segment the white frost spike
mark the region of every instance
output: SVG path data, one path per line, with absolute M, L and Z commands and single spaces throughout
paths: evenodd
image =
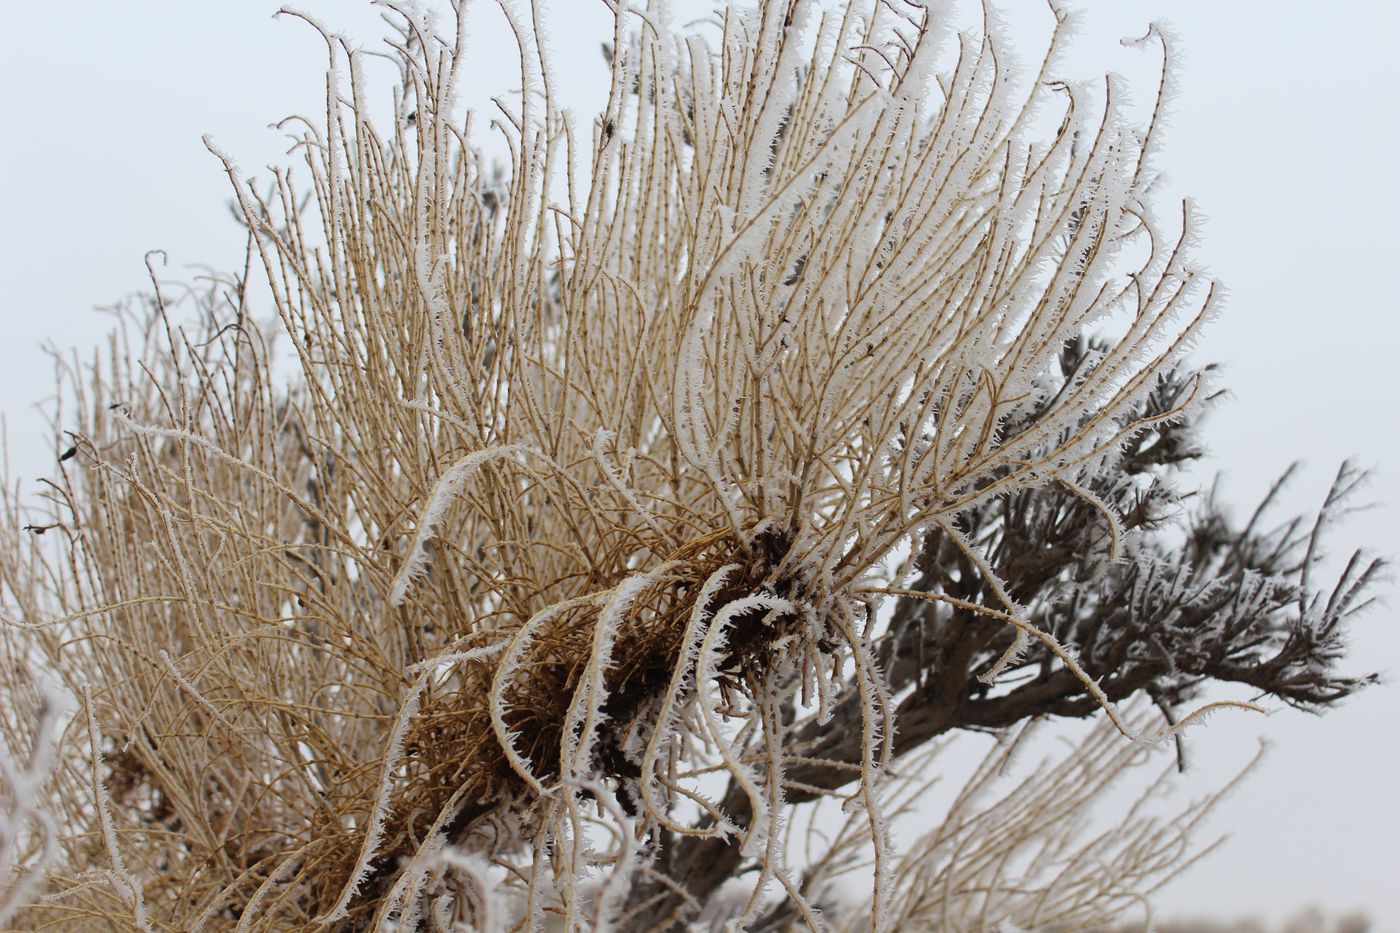
M 162 649 L 157 653 L 167 671 L 176 682 L 197 703 L 207 711 L 213 720 L 232 732 L 236 731 L 228 721 L 209 699 L 203 695 L 191 681 L 184 676 L 176 666 L 167 651 Z
M 399 923 L 403 929 L 417 930 L 428 894 L 424 893 L 423 888 L 443 875 L 442 855 L 447 846 L 446 829 L 461 811 L 463 803 L 460 787 L 439 814 L 412 856 L 403 867 L 399 878 L 381 902 L 377 915 L 381 918 L 397 911 Z M 444 899 L 440 897 L 431 904 L 435 918 Z M 492 929 L 489 924 L 483 924 L 482 929 Z M 440 928 L 447 929 L 449 924 L 443 923 Z
M 992 684 L 1011 665 L 1023 657 L 1030 644 L 1030 637 L 1024 629 L 1017 628 L 1011 644 L 990 669 L 977 677 L 978 681 L 984 684 Z
M 404 738 L 413 715 L 417 712 L 421 695 L 431 676 L 430 668 L 421 673 L 402 703 L 392 731 L 383 764 L 375 802 L 356 863 L 335 905 L 325 914 L 315 919 L 318 924 L 328 925 L 345 917 L 350 903 L 368 873 L 373 856 L 381 841 L 397 765 L 402 753 Z
M 426 546 L 434 528 L 439 524 L 448 506 L 459 494 L 467 479 L 485 462 L 528 451 L 520 445 L 506 445 L 485 449 L 469 455 L 453 465 L 438 480 L 419 519 L 416 533 L 408 555 L 393 582 L 389 596 L 390 605 L 396 607 L 402 605 L 410 586 L 426 572 L 427 560 Z
M 613 929 L 613 921 L 625 905 L 625 898 L 629 890 L 632 876 L 639 866 L 637 847 L 637 835 L 634 820 L 625 814 L 614 793 L 601 782 L 587 781 L 583 787 L 610 816 L 621 845 L 621 850 L 606 877 L 598 894 L 591 929 L 597 933 L 607 933 Z
M 593 434 L 592 452 L 601 472 L 610 485 L 622 495 L 627 503 L 649 528 L 664 540 L 671 540 L 671 536 L 658 523 L 651 511 L 641 501 L 634 490 L 629 487 L 623 474 L 607 457 L 606 444 L 614 438 L 613 434 L 605 429 L 600 428 Z
M 268 895 L 297 868 L 301 860 L 301 852 L 297 851 L 283 860 L 267 877 L 243 906 L 241 917 L 234 933 L 248 933 L 254 921 L 262 915 L 261 905 Z M 214 911 L 206 910 L 205 916 L 191 927 L 195 930 L 203 930 L 203 925 Z M 217 906 L 222 900 L 215 902 L 211 907 Z
M 674 665 L 670 684 L 664 696 L 643 756 L 641 777 L 639 785 L 643 803 L 651 817 L 672 832 L 698 832 L 672 820 L 654 798 L 657 768 L 666 740 L 673 735 L 676 716 L 675 709 L 689 686 L 694 665 L 709 614 L 709 607 L 716 594 L 732 574 L 741 569 L 740 565 L 730 564 L 718 569 L 706 580 L 697 596 L 682 640 L 679 656 Z M 734 831 L 734 826 L 727 820 L 717 817 L 713 834 L 718 835 Z
M 576 785 L 580 779 L 581 768 L 585 768 L 591 756 L 595 731 L 603 715 L 601 709 L 606 698 L 605 677 L 616 635 L 624 614 L 636 597 L 677 566 L 677 562 L 668 562 L 646 573 L 631 576 L 618 585 L 600 612 L 593 631 L 593 645 L 587 666 L 568 709 L 563 731 L 561 749 L 565 784 Z
M 498 653 L 505 645 L 497 644 L 462 652 L 447 653 L 410 666 L 406 672 L 418 674 L 401 705 L 390 735 L 389 745 L 384 758 L 376 800 L 355 866 L 336 903 L 328 913 L 315 919 L 319 924 L 329 924 L 343 918 L 350 903 L 369 869 L 372 858 L 381 840 L 397 766 L 403 750 L 403 742 L 410 722 L 418 710 L 422 694 L 440 665 L 477 660 Z
M 769 614 L 789 614 L 795 611 L 794 604 L 777 596 L 755 595 L 735 600 L 725 605 L 716 615 L 700 648 L 696 670 L 697 696 L 705 725 L 724 762 L 725 769 L 749 799 L 752 809 L 751 828 L 743 843 L 742 852 L 745 857 L 752 857 L 759 852 L 764 842 L 764 833 L 769 823 L 767 798 L 762 788 L 762 779 L 749 764 L 744 763 L 742 753 L 720 725 L 716 705 L 710 696 L 708 686 L 716 677 L 716 669 L 727 640 L 726 630 L 729 624 L 742 613 L 767 609 Z
M 509 731 L 505 718 L 506 708 L 504 694 L 529 645 L 543 626 L 552 619 L 574 608 L 595 604 L 607 594 L 589 594 L 551 605 L 532 616 L 515 634 L 505 651 L 494 675 L 489 696 L 489 709 L 494 733 L 508 761 L 517 774 L 537 793 L 544 796 L 547 792 L 528 762 L 515 747 L 513 734 Z
M 140 881 L 127 870 L 119 848 L 111 808 L 110 799 L 101 775 L 100 733 L 95 715 L 90 686 L 85 683 L 79 687 L 88 721 L 92 783 L 101 835 L 112 866 L 104 874 L 120 897 L 132 911 L 135 922 L 145 933 L 152 933 Z
M 1007 613 L 1012 616 L 1021 616 L 1023 612 L 1010 596 L 1000 578 L 968 539 L 948 522 L 940 520 L 937 525 L 978 569 L 986 583 L 1003 605 Z M 992 684 L 1011 665 L 1021 658 L 1029 647 L 1031 639 L 1026 627 L 1016 626 L 1012 643 L 987 672 L 977 677 L 982 684 Z

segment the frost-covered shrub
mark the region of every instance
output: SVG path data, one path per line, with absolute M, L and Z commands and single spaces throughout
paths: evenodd
M 303 164 L 255 185 L 220 151 L 268 291 L 244 273 L 128 314 L 99 366 L 64 370 L 60 470 L 25 542 L 17 503 L 6 543 L 7 651 L 53 669 L 81 701 L 54 784 L 60 852 L 25 923 L 188 929 L 499 929 L 556 922 L 568 929 L 641 929 L 686 923 L 898 929 L 961 910 L 956 928 L 1108 917 L 1188 857 L 1168 828 L 1161 848 L 1109 839 L 1103 851 L 1145 853 L 1107 894 L 1064 867 L 1037 895 L 971 901 L 947 879 L 1000 877 L 979 860 L 1019 857 L 1028 841 L 1059 838 L 1020 797 L 958 810 L 987 832 L 952 823 L 911 850 L 938 872 L 899 858 L 887 830 L 902 757 L 951 729 L 1001 729 L 1035 716 L 1106 713 L 1121 746 L 1101 735 L 1043 775 L 1055 806 L 1084 800 L 1074 776 L 1094 761 L 1118 775 L 1141 743 L 1176 732 L 1202 683 L 1231 680 L 1302 705 L 1325 705 L 1361 683 L 1332 673 L 1342 619 L 1361 605 L 1376 568 L 1355 564 L 1329 598 L 1314 593 L 1317 535 L 1235 529 L 1207 507 L 1174 544 L 1162 529 L 1179 507 L 1173 472 L 1194 454 L 1189 425 L 1208 388 L 1181 355 L 1213 308 L 1214 287 L 1190 265 L 1190 209 L 1160 215 L 1148 196 L 1155 115 L 1139 126 L 1118 109 L 1114 87 L 1053 81 L 1059 30 L 1041 67 L 1017 80 L 994 22 L 972 34 L 912 2 L 778 3 L 724 9 L 713 26 L 677 26 L 659 1 L 642 12 L 617 2 L 609 102 L 590 128 L 563 119 L 535 23 L 509 3 L 526 93 L 495 123 L 511 152 L 508 172 L 493 175 L 472 145 L 480 126 L 456 106 L 465 24 L 436 33 L 415 4 L 389 2 L 401 31 L 387 47 L 402 75 L 392 115 L 372 116 L 363 54 L 321 26 L 331 52 L 327 118 L 290 123 Z M 785 833 L 800 806 L 832 796 L 852 818 L 835 849 L 869 866 L 868 904 L 852 908 L 820 887 L 826 862 L 793 857 Z M 1164 726 L 1126 719 L 1115 704 L 1139 693 L 1158 704 Z M 271 362 L 274 345 L 296 360 L 290 386 Z M 1329 514 L 1357 479 L 1344 469 Z

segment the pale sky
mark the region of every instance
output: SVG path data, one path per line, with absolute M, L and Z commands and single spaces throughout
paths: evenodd
M 1400 256 L 1400 186 L 1396 182 L 1399 4 L 1389 0 L 1254 0 L 1082 0 L 1087 22 L 1067 67 L 1082 75 L 1126 67 L 1117 40 L 1166 15 L 1184 62 L 1159 154 L 1170 197 L 1192 196 L 1205 218 L 1197 258 L 1230 289 L 1225 311 L 1194 351 L 1197 362 L 1223 362 L 1232 399 L 1218 407 L 1208 423 L 1209 472 L 1223 471 L 1225 497 L 1244 513 L 1292 459 L 1308 465 L 1283 502 L 1288 512 L 1314 509 L 1341 458 L 1350 457 L 1378 471 L 1369 491 L 1379 507 L 1355 516 L 1331 538 L 1338 557 L 1355 546 L 1400 556 L 1400 379 L 1400 323 L 1392 267 Z M 5 3 L 0 17 L 0 408 L 7 420 L 12 473 L 27 485 L 50 468 L 55 446 L 32 406 L 51 391 L 50 365 L 36 348 L 45 341 L 86 351 L 105 334 L 108 319 L 92 310 L 145 287 L 144 252 L 160 248 L 171 256 L 167 277 L 196 275 L 195 264 L 231 268 L 242 260 L 242 232 L 228 216 L 228 181 L 199 138 L 210 132 L 250 175 L 282 158 L 283 138 L 266 125 L 290 113 L 322 109 L 324 45 L 303 23 L 271 19 L 276 1 L 70 0 L 52 4 Z M 1225 848 L 1162 892 L 1157 902 L 1166 915 L 1281 917 L 1310 902 L 1332 911 L 1365 908 L 1381 931 L 1400 933 L 1400 684 L 1371 689 L 1321 719 L 1286 710 L 1267 719 L 1226 713 L 1188 734 L 1194 769 L 1181 781 L 1187 794 L 1203 794 L 1250 757 L 1260 736 L 1275 746 L 1264 766 L 1218 810 L 1207 831 L 1232 834 Z M 581 105 L 604 78 L 598 47 L 609 18 L 598 0 L 552 0 L 549 43 Z M 1348 670 L 1400 671 L 1400 634 L 1393 601 L 1355 624 Z M 366 44 L 384 31 L 368 1 L 322 0 L 302 5 Z M 505 74 L 512 49 L 482 2 L 481 74 Z M 1026 55 L 1034 54 L 1046 14 L 1040 2 L 1005 0 L 1012 21 L 1033 24 Z

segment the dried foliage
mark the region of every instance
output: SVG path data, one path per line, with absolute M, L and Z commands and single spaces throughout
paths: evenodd
M 1152 806 L 1167 788 L 1170 769 L 1145 783 L 1139 798 L 1108 829 L 1092 834 L 1087 814 L 1106 791 L 1147 760 L 1152 751 L 1126 742 L 1104 721 L 1067 755 L 1056 761 L 1046 761 L 1013 787 L 1003 788 L 1016 751 L 1038 723 L 996 746 L 961 788 L 939 824 L 902 848 L 893 886 L 891 929 L 955 931 L 1014 930 L 1085 930 L 1127 915 L 1143 916 L 1151 925 L 1150 895 L 1213 848 L 1199 848 L 1191 833 L 1235 782 L 1168 818 L 1152 812 Z M 917 773 L 910 765 L 925 764 L 931 756 L 922 752 L 899 771 Z M 868 929 L 850 919 L 840 928 L 848 930 Z M 920 794 L 907 797 L 913 809 Z M 841 837 L 831 851 L 842 852 Z
M 388 2 L 401 81 L 391 116 L 374 119 L 364 54 L 320 24 L 331 59 L 325 119 L 288 121 L 304 164 L 255 185 L 218 148 L 249 232 L 247 268 L 179 295 L 162 282 L 91 365 L 61 361 L 63 453 L 39 515 L 7 497 L 3 572 L 7 693 L 22 709 L 29 661 L 55 671 L 79 702 L 49 788 L 59 844 L 44 899 L 22 914 L 26 928 L 243 929 L 525 929 L 552 915 L 565 929 L 660 929 L 708 914 L 714 924 L 822 927 L 816 896 L 825 863 L 789 860 L 783 830 L 795 805 L 835 795 L 853 819 L 832 849 L 870 863 L 869 903 L 833 912 L 832 927 L 982 929 L 997 921 L 1101 923 L 1182 862 L 1180 836 L 1158 824 L 1072 849 L 1050 820 L 1093 797 L 1084 774 L 1117 775 L 1140 748 L 1109 732 L 984 810 L 966 802 L 900 861 L 887 822 L 902 806 L 894 760 L 945 732 L 1104 709 L 1117 731 L 1144 742 L 1176 732 L 1203 683 L 1229 680 L 1303 706 L 1324 706 L 1361 685 L 1333 672 L 1344 618 L 1362 606 L 1379 565 L 1355 562 L 1329 597 L 1313 587 L 1321 527 L 1235 530 L 1209 503 L 1173 545 L 1174 473 L 1194 452 L 1188 427 L 1207 389 L 1181 356 L 1212 308 L 1214 289 L 1189 264 L 1190 210 L 1162 219 L 1147 198 L 1155 113 L 1140 127 L 1120 112 L 1114 83 L 1081 87 L 1052 81 L 1064 15 L 1041 67 L 1018 80 L 995 24 L 965 35 L 914 3 L 770 3 L 681 29 L 658 2 L 641 12 L 612 1 L 612 92 L 587 141 L 556 109 L 552 73 L 530 17 L 503 3 L 518 39 L 525 93 L 490 125 L 511 152 L 508 172 L 488 171 L 457 100 L 466 20 L 440 35 L 410 3 Z M 1043 887 L 1004 893 L 1006 866 L 1043 842 Z M 1125 720 L 1115 703 L 1145 693 L 1167 714 L 1162 728 Z M 1094 889 L 1087 857 L 1120 855 L 1122 887 Z M 746 892 L 720 917 L 711 895 L 737 877 Z M 1335 516 L 1358 477 L 1345 469 L 1322 515 Z M 30 725 L 8 716 L 7 740 L 18 749 Z

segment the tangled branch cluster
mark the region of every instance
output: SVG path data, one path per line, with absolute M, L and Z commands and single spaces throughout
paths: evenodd
M 508 172 L 488 171 L 458 105 L 467 18 L 436 34 L 415 5 L 391 1 L 400 84 L 391 120 L 373 119 L 364 52 L 318 23 L 330 53 L 327 119 L 287 123 L 305 164 L 259 188 L 218 148 L 249 232 L 249 269 L 177 299 L 158 283 L 148 314 L 131 314 L 97 365 L 64 364 L 59 424 L 72 440 L 28 541 L 6 529 L 7 655 L 43 660 L 81 700 L 53 781 L 61 850 L 26 924 L 111 922 L 142 929 L 523 928 L 552 913 L 569 929 L 651 928 L 692 920 L 726 880 L 746 876 L 726 922 L 821 927 L 819 871 L 797 872 L 785 856 L 787 809 L 834 794 L 858 820 L 836 852 L 871 847 L 872 896 L 847 925 L 883 929 L 933 916 L 888 841 L 890 763 L 952 728 L 1000 728 L 1043 713 L 1081 716 L 1101 707 L 1133 738 L 1162 737 L 1205 680 L 1235 681 L 1304 705 L 1327 704 L 1360 684 L 1332 673 L 1342 619 L 1357 608 L 1378 568 L 1356 565 L 1329 600 L 1309 587 L 1316 537 L 1233 530 L 1208 511 L 1177 550 L 1153 539 L 1177 503 L 1169 472 L 1192 453 L 1186 423 L 1206 389 L 1181 355 L 1213 308 L 1213 287 L 1189 265 L 1189 217 L 1160 219 L 1147 200 L 1153 132 L 1121 114 L 1114 88 L 1051 82 L 1064 16 L 1038 73 L 1021 82 L 1005 64 L 997 28 L 961 35 L 916 3 L 769 3 L 677 28 L 663 4 L 615 8 L 611 94 L 588 139 L 563 117 L 535 23 L 507 2 L 526 91 L 490 125 L 511 152 Z M 1163 730 L 1129 722 L 1113 704 L 1145 692 L 1169 715 Z M 259 319 L 254 266 L 266 277 L 277 326 Z M 20 710 L 36 688 L 20 676 L 5 686 Z M 293 353 L 290 386 L 272 347 Z M 1084 761 L 1114 756 L 1102 738 Z

